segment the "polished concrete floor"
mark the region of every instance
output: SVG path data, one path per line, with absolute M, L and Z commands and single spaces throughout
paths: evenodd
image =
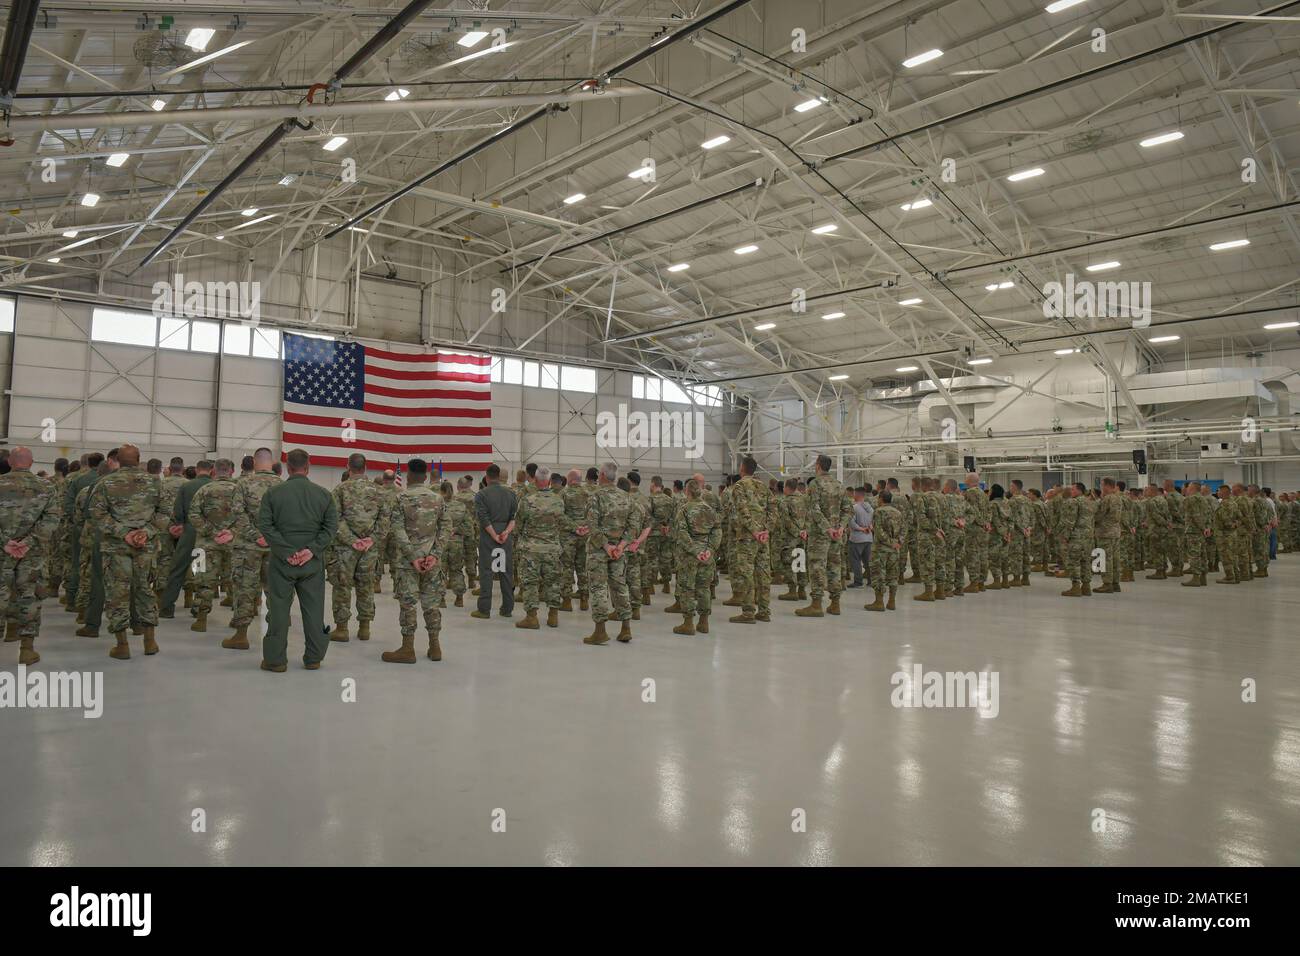
M 1035 574 L 1032 586 L 927 605 L 904 599 L 892 615 L 863 612 L 864 591 L 850 591 L 845 615 L 817 620 L 795 618 L 793 603 L 775 602 L 769 626 L 716 625 L 711 636 L 674 637 L 662 594 L 629 645 L 583 646 L 587 615 L 564 614 L 560 630 L 517 631 L 508 620 L 473 621 L 465 608 L 446 611 L 444 662 L 402 666 L 381 663 L 397 613 L 392 596 L 380 597 L 376 641 L 333 645 L 321 671 L 300 668 L 301 635 L 291 642 L 288 674 L 261 673 L 258 653 L 220 650 L 224 626 L 196 636 L 180 617 L 160 628 L 161 655 L 110 662 L 107 641 L 74 638 L 71 616 L 47 601 L 40 670 L 102 670 L 106 708 L 99 720 L 60 710 L 0 710 L 0 865 L 289 864 L 986 864 L 1224 865 L 1300 863 L 1300 556 L 1284 556 L 1269 580 L 1237 587 L 1183 588 L 1175 581 L 1138 581 L 1117 597 L 1059 598 L 1060 584 Z M 970 708 L 895 708 L 891 676 L 919 665 L 926 671 L 997 672 L 997 715 L 986 719 Z M 3 669 L 15 670 L 16 645 L 4 645 Z M 1257 702 L 1241 701 L 1246 679 L 1257 681 Z M 343 701 L 346 679 L 355 679 L 355 702 Z

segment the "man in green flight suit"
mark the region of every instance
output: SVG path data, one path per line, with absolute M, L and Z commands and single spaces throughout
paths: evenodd
M 304 449 L 294 449 L 285 457 L 289 475 L 285 482 L 268 490 L 262 497 L 257 522 L 258 529 L 272 550 L 268 570 L 268 629 L 263 641 L 262 669 L 279 673 L 287 670 L 287 637 L 290 609 L 295 593 L 298 598 L 305 634 L 304 667 L 318 670 L 330 643 L 324 625 L 325 578 L 324 556 L 337 531 L 338 517 L 333 495 L 308 479 L 309 455 Z
M 186 575 L 193 557 L 193 551 L 197 532 L 188 518 L 190 504 L 197 491 L 211 481 L 213 461 L 205 459 L 195 463 L 196 477 L 186 482 L 177 493 L 169 532 L 176 541 L 166 586 L 159 604 L 159 618 L 173 618 L 175 602 L 185 583 Z

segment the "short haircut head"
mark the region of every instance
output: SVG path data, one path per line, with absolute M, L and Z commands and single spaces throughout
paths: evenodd
M 618 468 L 616 462 L 608 461 L 601 466 L 601 475 L 608 481 L 615 481 L 618 475 Z
M 819 454 L 817 458 L 817 466 L 824 472 L 829 472 L 833 463 L 829 455 Z
M 59 457 L 54 463 L 54 469 L 56 473 L 66 475 L 69 470 L 69 462 L 67 458 Z
M 292 473 L 305 471 L 308 467 L 310 462 L 310 457 L 307 451 L 299 447 L 288 452 L 285 460 L 289 471 Z
M 651 476 L 651 488 L 662 488 L 664 483 L 662 477 L 658 475 Z
M 360 453 L 351 453 L 348 458 L 348 470 L 353 473 L 357 474 L 362 473 L 366 470 L 366 457 Z
M 160 458 L 152 458 L 148 460 L 146 468 L 147 473 L 157 475 L 161 473 L 163 464 Z
M 530 462 L 525 467 L 525 472 L 529 478 L 534 478 L 539 468 L 538 464 L 534 462 Z
M 140 460 L 140 451 L 138 447 L 132 444 L 128 443 L 121 446 L 117 449 L 117 460 L 121 465 L 128 466 L 134 466 L 139 464 Z
M 740 465 L 741 476 L 752 476 L 756 471 L 757 467 L 757 463 L 754 457 L 747 455 L 742 458 Z
M 635 471 L 630 471 L 627 475 L 629 482 L 634 486 L 639 487 L 641 482 L 641 477 L 639 473 Z
M 169 462 L 169 466 L 174 474 L 183 471 L 185 465 L 183 457 L 179 456 L 173 456 Z
M 234 473 L 234 464 L 232 460 L 227 458 L 218 458 L 215 463 L 215 473 L 219 476 L 228 476 Z
M 197 462 L 196 463 L 195 467 L 198 472 L 210 472 L 213 468 L 213 461 L 208 459 L 202 459 Z
M 497 464 L 493 463 L 488 465 L 485 474 L 488 479 L 495 480 L 499 478 L 501 473 L 500 467 Z
M 879 497 L 882 504 L 889 504 L 892 502 L 893 494 L 887 490 L 880 493 Z
M 631 490 L 631 485 L 626 476 L 618 478 L 616 484 L 619 489 L 628 492 Z
M 1024 486 L 1022 480 L 1018 479 L 1012 479 L 1010 483 L 1012 487 L 1019 491 L 1023 491 Z
M 429 470 L 429 465 L 423 458 L 411 458 L 407 464 L 407 474 L 423 476 L 428 474 Z
M 550 482 L 551 472 L 549 468 L 545 466 L 536 466 L 533 475 L 534 479 L 540 484 L 546 484 Z
M 595 466 L 591 466 L 586 471 L 585 476 L 585 480 L 593 482 L 597 480 L 599 476 L 599 470 Z
M 700 484 L 694 479 L 690 479 L 685 482 L 684 489 L 687 496 L 693 498 L 698 497 L 701 491 Z M 676 486 L 682 487 L 682 483 L 680 480 L 675 482 Z

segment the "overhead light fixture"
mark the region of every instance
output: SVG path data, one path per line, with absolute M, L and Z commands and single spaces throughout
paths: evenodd
M 639 165 L 628 173 L 628 178 L 642 178 L 652 174 L 654 170 L 653 165 Z
M 691 267 L 689 263 L 679 263 L 668 266 L 666 271 L 674 273 L 687 270 Z
M 1014 287 L 1014 281 L 1008 280 L 990 284 L 985 286 L 986 291 L 998 291 Z
M 923 198 L 908 203 L 902 204 L 900 208 L 904 211 L 913 211 L 929 207 L 933 204 L 931 199 Z
M 802 102 L 794 106 L 795 112 L 803 113 L 816 108 L 822 104 L 823 100 L 820 98 L 814 98 Z
M 89 207 L 94 207 L 99 202 L 100 198 L 98 194 L 91 192 L 86 192 L 81 199 L 81 205 Z
M 1121 263 L 1118 261 L 1112 260 L 1099 263 L 1091 264 L 1085 267 L 1087 272 L 1095 272 L 1108 271 L 1120 267 Z
M 1082 3 L 1085 0 L 1056 0 L 1050 4 L 1044 9 L 1048 13 L 1057 13 Z
M 224 239 L 225 238 L 224 234 L 217 234 L 214 238 L 219 241 Z
M 1008 181 L 1017 182 L 1043 175 L 1045 171 L 1042 167 L 1037 167 L 1028 169 L 1011 174 L 1006 177 Z
M 62 234 L 63 237 L 72 239 L 77 237 L 79 230 L 71 230 L 63 231 Z
M 335 151 L 348 142 L 348 138 L 343 136 L 335 136 L 325 143 L 322 148 L 326 151 Z
M 477 30 L 472 30 L 461 36 L 457 41 L 458 45 L 470 48 L 476 45 L 480 42 L 488 35 L 487 31 Z
M 245 217 L 251 217 L 256 215 L 260 211 L 258 207 L 249 207 L 241 210 L 240 214 Z
M 838 374 L 836 375 L 829 376 L 829 381 L 840 381 L 847 380 L 850 376 L 847 374 Z
M 1286 321 L 1288 322 L 1283 322 L 1267 324 L 1262 327 L 1266 330 L 1279 330 L 1300 327 L 1300 321 Z
M 166 105 L 165 101 L 161 99 L 154 99 L 151 103 L 151 108 L 155 111 L 160 111 L 164 109 Z
M 282 186 L 288 186 L 294 183 L 297 179 L 296 174 L 286 174 L 278 180 L 278 184 Z
M 201 52 L 205 51 L 208 44 L 215 34 L 215 29 L 209 28 L 193 28 L 189 32 L 184 41 L 184 45 L 196 51 Z
M 1250 244 L 1250 240 L 1246 239 L 1236 239 L 1212 244 L 1208 247 L 1212 251 L 1222 251 L 1246 246 Z
M 264 222 L 276 216 L 278 214 L 272 213 L 255 219 L 251 219 L 236 226 L 231 230 L 232 232 L 241 229 Z
M 73 242 L 56 250 L 57 253 L 63 253 L 96 241 L 100 237 L 92 235 L 86 238 L 80 239 Z
M 1062 349 L 1055 350 L 1055 355 L 1060 356 L 1064 356 L 1068 355 L 1075 354 L 1078 350 L 1074 348 L 1068 348 Z
M 735 249 L 734 253 L 738 255 L 746 255 L 757 251 L 759 247 L 758 245 L 751 244 L 749 245 L 744 245 Z
M 517 45 L 519 41 L 509 41 L 497 44 L 494 44 L 443 64 L 442 66 L 447 67 L 454 66 L 477 59 L 490 54 L 502 51 L 513 46 Z
M 967 361 L 967 364 L 973 366 L 991 364 L 993 360 L 992 358 L 975 358 Z
M 766 331 L 775 328 L 776 323 L 770 322 L 754 326 L 754 331 L 759 332 Z
M 586 194 L 579 192 L 566 197 L 563 201 L 565 204 L 570 205 L 576 204 L 586 198 Z
M 836 311 L 827 313 L 822 316 L 822 320 L 835 320 L 844 317 L 846 313 L 839 311 Z
M 54 256 L 56 257 L 51 257 L 47 259 L 47 263 L 48 262 L 52 264 L 57 264 L 61 261 L 60 257 Z
M 1180 335 L 1164 335 L 1150 338 L 1148 341 L 1154 344 L 1166 343 L 1180 340 Z
M 814 234 L 822 235 L 832 233 L 838 230 L 838 225 L 834 223 L 828 223 L 814 228 L 810 231 Z
M 130 153 L 114 153 L 107 157 L 106 164 L 112 167 L 122 167 L 130 158 Z
M 902 66 L 909 69 L 937 59 L 943 55 L 943 51 L 938 49 L 931 49 L 913 56 L 902 61 Z
M 896 372 L 902 373 L 906 373 L 918 371 L 918 366 L 909 366 L 896 367 Z
M 914 297 L 898 301 L 899 306 L 910 306 L 917 305 L 923 302 L 923 299 Z
M 721 146 L 730 141 L 730 137 L 724 134 L 720 134 L 703 142 L 700 147 L 707 150 Z
M 1183 139 L 1185 135 L 1180 131 L 1173 131 L 1168 133 L 1162 134 L 1140 141 L 1139 145 L 1144 148 L 1148 148 Z
M 397 101 L 407 98 L 410 94 L 409 90 L 402 88 L 396 88 L 384 97 L 385 101 Z

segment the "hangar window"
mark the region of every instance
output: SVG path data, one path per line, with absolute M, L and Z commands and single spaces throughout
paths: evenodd
M 157 322 L 153 315 L 146 313 L 132 312 L 103 308 L 94 308 L 92 314 L 91 338 L 95 341 L 149 347 L 156 346 Z

